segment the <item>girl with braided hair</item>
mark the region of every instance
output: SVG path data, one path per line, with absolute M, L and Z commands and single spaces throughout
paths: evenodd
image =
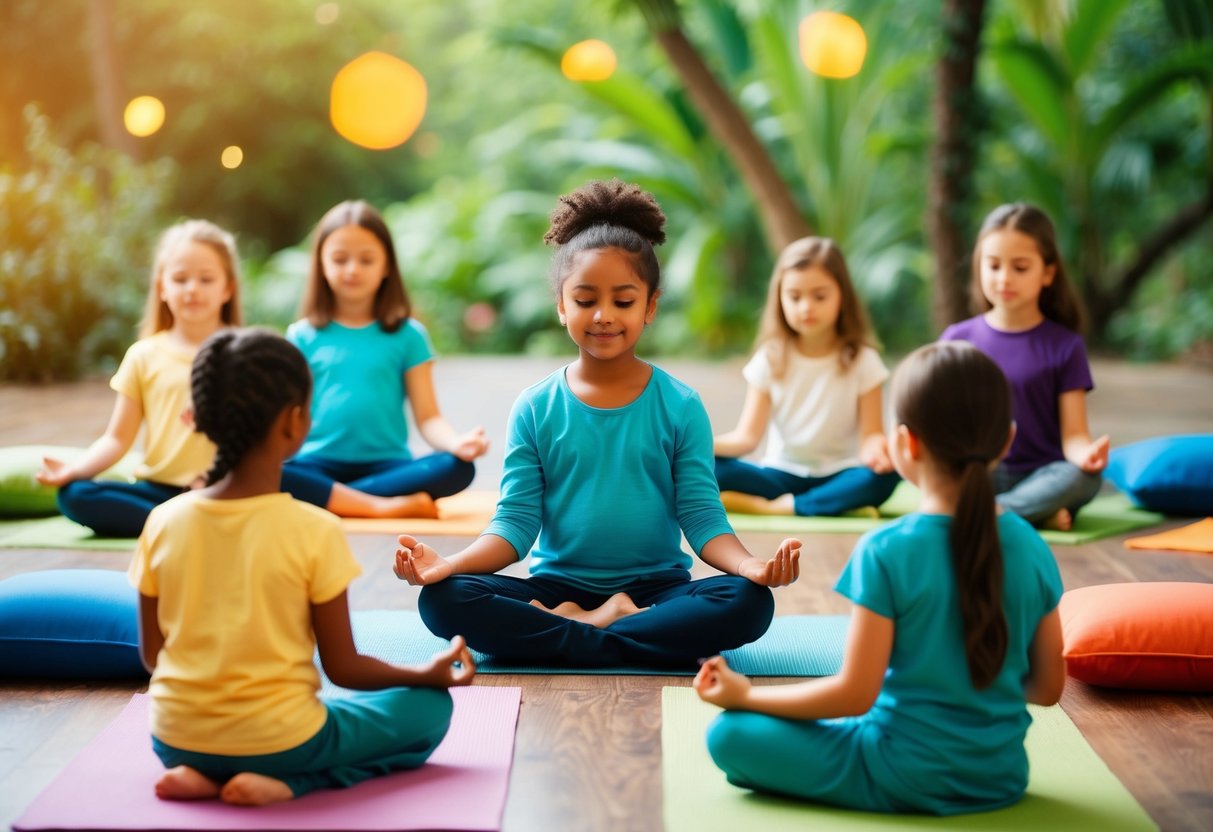
M 471 684 L 476 668 L 461 637 L 422 666 L 395 666 L 357 652 L 351 633 L 347 588 L 360 571 L 335 516 L 278 491 L 283 462 L 300 448 L 310 425 L 311 378 L 304 357 L 282 337 L 261 329 L 223 330 L 206 341 L 193 363 L 191 379 L 196 425 L 219 449 L 205 487 L 171 499 L 151 511 L 128 572 L 140 596 L 140 650 L 150 678 L 152 747 L 168 770 L 154 787 L 161 799 L 186 800 L 219 798 L 230 804 L 257 805 L 291 799 L 318 788 L 344 788 L 375 776 L 422 765 L 446 734 L 453 707 L 448 687 Z M 325 671 L 336 685 L 364 692 L 337 699 L 319 699 L 320 678 L 312 660 L 317 648 Z
M 707 413 L 695 391 L 635 355 L 638 339 L 657 312 L 660 271 L 653 247 L 664 241 L 664 215 L 651 195 L 617 180 L 593 182 L 561 198 L 544 241 L 557 245 L 553 269 L 557 314 L 578 348 L 578 359 L 522 393 L 511 412 L 500 501 L 488 529 L 473 544 L 447 558 L 409 535 L 400 535 L 395 567 L 396 576 L 422 588 L 418 606 L 424 622 L 437 635 L 464 633 L 471 647 L 504 660 L 578 666 L 694 667 L 697 658 L 754 641 L 766 631 L 774 612 L 770 587 L 791 583 L 799 576 L 799 540 L 785 540 L 770 559 L 750 555 L 727 523 L 713 474 L 712 435 Z M 701 560 L 727 574 L 700 580 L 690 579 L 691 557 L 680 548 L 683 533 Z M 492 574 L 530 554 L 529 579 Z
M 952 342 L 923 346 L 900 363 L 892 383 L 893 423 L 887 439 L 896 470 L 922 490 L 920 510 L 862 537 L 834 589 L 854 602 L 842 668 L 837 675 L 788 686 L 754 686 L 717 656 L 704 663 L 693 684 L 701 698 L 726 709 L 708 729 L 707 744 L 713 759 L 734 785 L 829 804 L 872 811 L 953 814 L 995 809 L 1019 801 L 1027 786 L 1028 764 L 1023 742 L 1031 718 L 1025 704 L 1055 705 L 1066 679 L 1058 604 L 1063 588 L 1052 552 L 1027 522 L 1011 512 L 998 515 L 990 472 L 1007 451 L 1013 436 L 1012 395 L 1006 378 L 993 361 L 968 343 Z
M 190 365 L 202 341 L 222 328 L 242 324 L 239 297 L 239 260 L 233 235 L 206 220 L 188 220 L 168 228 L 161 237 L 155 254 L 140 340 L 130 347 L 110 384 L 118 396 L 106 432 L 74 463 L 49 456 L 36 476 L 40 483 L 58 487 L 58 503 L 63 515 L 103 536 L 137 537 L 151 509 L 187 489 L 199 486 L 215 455 L 214 444 L 193 428 L 189 384 Z M 284 476 L 283 489 L 304 500 L 344 516 L 404 516 L 412 508 L 406 499 L 374 496 L 305 472 L 291 471 Z M 133 483 L 92 479 L 119 461 L 132 447 L 144 423 L 144 458 Z

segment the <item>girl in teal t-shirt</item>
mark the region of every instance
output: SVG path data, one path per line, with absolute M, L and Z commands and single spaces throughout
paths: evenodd
M 842 666 L 838 675 L 787 686 L 754 686 L 717 656 L 705 662 L 693 684 L 702 699 L 726 708 L 711 726 L 706 740 L 714 761 L 735 785 L 830 804 L 874 811 L 949 814 L 993 809 L 1018 801 L 1026 789 L 1028 764 L 1023 742 L 1030 719 L 1025 703 L 1051 705 L 1058 702 L 1065 680 L 1058 602 L 1063 589 L 1052 553 L 1027 522 L 1012 513 L 997 515 L 990 470 L 1005 453 L 1013 435 L 1010 391 L 1005 377 L 991 360 L 966 342 L 927 345 L 910 355 L 897 370 L 892 384 L 893 424 L 889 437 L 890 453 L 899 473 L 922 490 L 920 510 L 862 537 L 835 588 L 855 603 Z
M 388 227 L 378 212 L 364 201 L 346 201 L 332 208 L 318 223 L 313 240 L 311 272 L 301 307 L 303 317 L 289 327 L 286 337 L 304 353 L 316 383 L 312 409 L 313 428 L 299 454 L 287 465 L 287 471 L 303 472 L 347 485 L 360 492 L 401 501 L 395 516 L 437 517 L 434 500 L 465 490 L 475 477 L 474 461 L 489 449 L 482 426 L 461 434 L 440 413 L 432 377 L 434 352 L 425 329 L 413 316 Z M 404 407 L 407 400 L 419 432 L 435 452 L 418 458 L 412 456 Z

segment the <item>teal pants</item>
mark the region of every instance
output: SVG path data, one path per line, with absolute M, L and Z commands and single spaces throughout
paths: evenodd
M 726 711 L 717 716 L 707 732 L 707 747 L 714 762 L 735 786 L 836 806 L 875 812 L 947 815 L 996 809 L 1018 801 L 1024 793 L 1027 778 L 1026 759 L 1022 772 L 1001 772 L 991 767 L 959 765 L 936 750 L 888 735 L 862 717 L 825 720 L 789 720 L 751 712 Z
M 707 736 L 708 748 L 713 760 L 733 785 L 758 791 L 769 792 L 831 805 L 882 812 L 905 811 L 910 808 L 901 804 L 869 771 L 863 760 L 861 730 L 858 720 L 817 721 L 813 720 L 788 720 L 751 712 L 727 711 L 720 714 L 710 726 Z
M 319 733 L 295 748 L 273 754 L 242 756 L 198 753 L 172 747 L 152 737 L 153 749 L 167 769 L 183 764 L 222 784 L 241 772 L 257 773 L 283 781 L 297 797 L 317 789 L 348 787 L 377 776 L 421 766 L 439 745 L 449 726 L 454 703 L 446 689 L 400 688 L 374 692 L 361 692 L 345 698 L 324 699 L 328 718 Z

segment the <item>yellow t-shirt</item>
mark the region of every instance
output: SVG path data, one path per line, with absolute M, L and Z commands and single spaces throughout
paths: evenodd
M 190 491 L 155 508 L 148 518 L 129 570 L 129 579 L 142 595 L 158 598 L 158 622 L 165 639 L 150 685 L 153 735 L 171 746 L 204 754 L 257 755 L 286 751 L 310 739 L 323 725 L 327 714 L 317 695 L 321 680 L 313 662 L 315 641 L 310 606 L 334 600 L 362 570 L 350 551 L 336 516 L 279 492 L 241 499 L 217 500 Z
M 211 468 L 215 454 L 214 444 L 182 419 L 191 406 L 190 376 L 195 350 L 188 349 L 174 340 L 164 331 L 138 341 L 129 348 L 110 384 L 112 389 L 140 404 L 146 424 L 144 462 L 135 472 L 138 478 L 171 485 L 186 486 Z

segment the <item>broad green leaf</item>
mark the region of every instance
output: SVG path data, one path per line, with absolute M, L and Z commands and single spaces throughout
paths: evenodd
M 1192 80 L 1213 86 L 1213 42 L 1201 42 L 1190 45 L 1167 57 L 1140 75 L 1126 82 L 1126 89 L 1117 103 L 1106 111 L 1093 125 L 1089 147 L 1098 153 L 1102 153 L 1119 130 L 1136 117 L 1163 98 L 1175 84 Z
M 1019 103 L 1025 114 L 1063 155 L 1071 142 L 1071 131 L 1077 127 L 1071 123 L 1071 114 L 1074 104 L 1072 83 L 1051 53 L 1038 44 L 1021 41 L 1014 41 L 997 45 L 990 50 L 992 59 L 1004 84 Z
M 1125 6 L 1125 0 L 1078 0 L 1075 13 L 1063 33 L 1063 46 L 1071 77 L 1077 78 L 1089 72 L 1100 47 L 1104 46 L 1106 38 Z

